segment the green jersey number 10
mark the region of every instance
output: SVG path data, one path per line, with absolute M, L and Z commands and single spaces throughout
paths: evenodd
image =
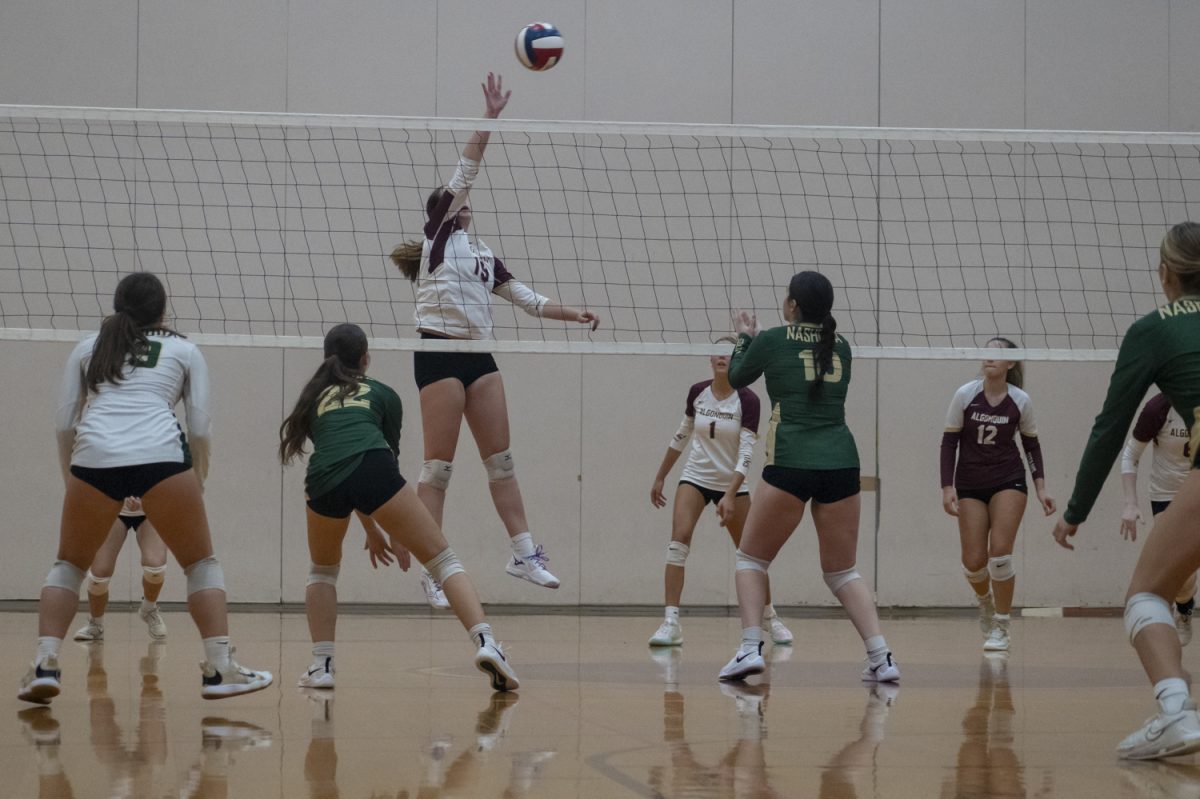
M 813 382 L 817 380 L 818 374 L 814 350 L 805 350 L 798 353 L 803 365 L 806 380 Z M 832 383 L 837 383 L 842 380 L 843 372 L 843 367 L 841 359 L 837 354 L 832 353 L 832 370 L 826 373 L 825 382 Z

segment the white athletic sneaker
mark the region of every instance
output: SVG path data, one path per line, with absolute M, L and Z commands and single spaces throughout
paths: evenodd
M 1192 638 L 1192 612 L 1182 613 L 1176 609 L 1175 618 L 1175 625 L 1181 646 L 1185 646 L 1189 644 Z
M 1193 702 L 1188 701 L 1183 710 L 1177 713 L 1167 715 L 1160 712 L 1146 721 L 1142 727 L 1125 738 L 1117 747 L 1118 756 L 1125 759 L 1147 760 L 1184 755 L 1200 750 L 1200 717 Z
M 558 579 L 545 568 L 548 559 L 542 546 L 538 544 L 533 555 L 523 559 L 518 559 L 515 554 L 510 559 L 506 567 L 506 572 L 510 575 L 526 580 L 540 586 L 555 589 L 559 587 L 560 583 Z
M 273 678 L 272 673 L 265 671 L 256 671 L 240 666 L 231 658 L 229 668 L 225 670 L 219 670 L 211 663 L 203 662 L 199 665 L 202 671 L 202 699 L 220 699 L 259 691 L 271 685 Z M 232 657 L 234 648 L 229 651 Z
M 452 608 L 445 594 L 441 585 L 429 572 L 422 568 L 421 571 L 421 583 L 427 602 L 432 608 L 442 610 Z
M 774 644 L 782 646 L 790 646 L 793 642 L 794 638 L 792 633 L 783 623 L 777 615 L 763 620 L 763 628 L 769 635 Z
M 102 641 L 104 633 L 103 621 L 89 617 L 87 624 L 82 627 L 74 634 L 73 639 L 80 642 Z
M 1001 651 L 1008 651 L 1010 647 L 1009 621 L 993 619 L 993 623 L 988 636 L 983 645 L 983 650 L 992 652 Z
M 505 656 L 501 646 L 498 642 L 490 641 L 479 647 L 474 661 L 477 668 L 490 676 L 493 691 L 509 691 L 519 689 L 519 681 L 515 672 Z
M 900 671 L 890 650 L 879 664 L 867 664 L 862 673 L 862 680 L 869 682 L 897 682 L 900 678 Z
M 718 679 L 722 681 L 740 681 L 750 676 L 762 673 L 765 669 L 765 662 L 761 654 L 763 644 L 759 641 L 758 650 L 744 653 L 740 647 L 733 658 L 719 672 Z
M 992 627 L 992 621 L 995 614 L 995 608 L 993 598 L 990 592 L 982 597 L 976 595 L 976 599 L 979 613 L 979 623 L 981 632 L 988 634 Z
M 23 678 L 18 696 L 18 700 L 44 705 L 49 704 L 50 700 L 59 694 L 61 689 L 61 672 L 58 665 L 56 656 L 50 656 L 39 662 L 32 663 Z
M 678 621 L 671 619 L 664 619 L 655 633 L 650 638 L 648 644 L 653 647 L 680 646 L 683 641 L 681 626 Z
M 150 637 L 156 640 L 164 640 L 167 636 L 167 632 L 165 622 L 157 605 L 146 611 L 139 610 L 139 617 L 146 623 Z
M 335 671 L 331 657 L 318 657 L 300 677 L 297 685 L 302 688 L 327 689 L 334 689 L 334 677 Z

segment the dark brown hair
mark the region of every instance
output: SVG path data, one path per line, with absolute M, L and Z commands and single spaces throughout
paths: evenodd
M 825 374 L 832 372 L 837 323 L 831 313 L 834 298 L 833 287 L 829 280 L 818 272 L 809 270 L 795 274 L 789 283 L 788 297 L 795 302 L 800 313 L 800 321 L 821 326 L 821 337 L 814 354 L 817 377 L 811 388 L 813 394 L 819 393 L 823 386 Z
M 149 349 L 148 332 L 158 330 L 174 335 L 179 335 L 161 324 L 166 308 L 166 292 L 161 282 L 153 273 L 138 272 L 127 275 L 119 281 L 114 293 L 113 304 L 114 313 L 103 320 L 85 375 L 88 390 L 95 393 L 103 382 L 119 383 L 123 378 L 125 366 L 135 366 Z
M 398 267 L 403 275 L 408 279 L 415 282 L 419 275 L 420 264 L 423 256 L 423 241 L 409 240 L 395 246 L 389 256 L 390 260 Z M 428 195 L 426 203 L 426 213 L 427 219 L 431 218 L 445 190 L 442 186 L 435 189 Z
M 367 337 L 361 328 L 351 323 L 344 323 L 331 328 L 324 340 L 324 360 L 302 390 L 293 410 L 280 427 L 279 458 L 285 465 L 304 453 L 304 441 L 310 436 L 312 428 L 312 414 L 320 398 L 329 387 L 337 385 L 339 389 L 333 399 L 343 402 L 357 391 L 361 375 L 362 361 L 368 350 Z
M 1017 360 L 1007 373 L 1006 382 L 1018 388 L 1023 388 L 1023 363 Z M 1013 341 L 1007 338 L 999 336 L 996 336 L 988 340 L 987 344 L 994 342 L 1000 342 L 1005 348 L 1012 349 L 1019 349 L 1019 346 Z

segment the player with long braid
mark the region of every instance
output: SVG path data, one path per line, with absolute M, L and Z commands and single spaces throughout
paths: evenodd
M 468 141 L 449 185 L 434 190 L 427 199 L 424 241 L 408 241 L 394 248 L 390 258 L 416 287 L 416 326 L 423 339 L 492 340 L 492 296 L 499 296 L 534 316 L 589 325 L 594 331 L 601 319 L 593 312 L 553 303 L 515 279 L 501 260 L 482 241 L 467 234 L 473 216 L 467 201 L 491 134 L 477 130 Z M 478 447 L 487 474 L 493 503 L 507 530 L 512 550 L 505 572 L 546 588 L 558 588 L 559 580 L 546 569 L 547 557 L 530 533 L 510 447 L 508 414 L 503 382 L 491 353 L 419 351 L 414 353 L 414 373 L 420 397 L 424 447 L 424 461 L 417 492 L 440 527 L 461 424 L 465 418 Z M 501 77 L 489 74 L 484 89 L 486 119 L 495 119 L 503 111 L 512 93 L 503 91 Z
M 740 680 L 764 670 L 762 612 L 766 599 L 768 568 L 801 521 L 810 502 L 818 538 L 821 566 L 826 585 L 846 610 L 865 645 L 868 662 L 861 679 L 873 682 L 897 681 L 901 675 L 882 633 L 872 592 L 855 567 L 860 513 L 860 465 L 856 443 L 845 421 L 845 406 L 851 373 L 851 347 L 837 332 L 832 310 L 834 294 L 831 282 L 817 271 L 805 271 L 792 277 L 782 308 L 785 325 L 760 332 L 754 315 L 741 311 L 735 325 L 739 335 L 729 367 L 729 383 L 736 388 L 747 386 L 764 374 L 772 409 L 767 442 L 767 462 L 756 490 L 737 554 L 736 584 L 743 630 L 740 648 L 719 674 L 721 680 Z
M 1200 536 L 1196 536 L 1196 520 L 1200 515 L 1200 431 L 1195 414 L 1200 407 L 1200 223 L 1183 222 L 1171 227 L 1160 244 L 1158 274 L 1166 303 L 1132 324 L 1122 341 L 1106 397 L 1081 458 L 1073 494 L 1052 535 L 1063 548 L 1074 549 L 1070 541 L 1089 514 L 1118 455 L 1142 397 L 1151 385 L 1157 385 L 1190 431 L 1191 469 L 1170 505 L 1158 516 L 1144 545 L 1127 592 L 1124 618 L 1127 634 L 1154 689 L 1158 712 L 1117 746 L 1118 756 L 1131 759 L 1154 759 L 1200 751 L 1200 714 L 1190 696 L 1190 674 L 1183 668 L 1181 644 L 1174 623 L 1170 601 L 1200 565 Z
M 982 647 L 989 651 L 1006 651 L 1010 646 L 1010 615 L 1015 586 L 1015 570 L 1012 563 L 1015 539 L 1025 511 L 1028 491 L 1024 463 L 1015 443 L 1018 433 L 1029 464 L 1038 499 L 1046 515 L 1055 513 L 1055 500 L 1046 493 L 1042 456 L 1030 398 L 1022 388 L 1023 372 L 1020 362 L 990 358 L 982 363 L 982 376 L 958 388 L 949 406 L 941 446 L 941 477 L 943 509 L 958 520 L 964 572 L 978 603 L 981 627 L 988 634 Z M 987 348 L 1012 349 L 1017 345 L 1002 336 L 987 341 Z

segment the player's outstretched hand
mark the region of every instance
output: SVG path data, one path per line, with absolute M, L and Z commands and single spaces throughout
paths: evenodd
M 485 100 L 485 118 L 497 119 L 511 97 L 511 90 L 504 92 L 502 85 L 502 76 L 489 72 L 486 83 L 481 85 L 483 89 Z
M 1137 527 L 1141 520 L 1140 507 L 1136 504 L 1127 504 L 1123 512 L 1121 520 L 1121 533 L 1123 538 L 1132 541 L 1137 541 Z
M 1064 519 L 1060 518 L 1055 525 L 1053 532 L 1053 537 L 1058 544 L 1068 550 L 1073 550 L 1076 548 L 1068 540 L 1075 535 L 1078 529 L 1078 525 L 1067 523 Z
M 668 503 L 663 492 L 664 484 L 664 480 L 656 480 L 653 485 L 650 494 L 652 505 L 657 508 L 663 507 Z
M 590 324 L 592 331 L 595 331 L 598 327 L 600 323 L 600 316 L 593 312 L 586 310 L 581 310 L 574 320 L 582 324 Z
M 402 572 L 407 572 L 411 567 L 412 560 L 411 553 L 405 547 L 397 543 L 389 545 L 390 551 L 396 556 L 398 566 Z
M 734 317 L 734 329 L 736 333 L 744 333 L 752 337 L 756 336 L 760 331 L 755 313 L 739 310 Z
M 943 487 L 943 507 L 946 513 L 956 518 L 959 514 L 959 510 L 957 494 L 953 486 Z

